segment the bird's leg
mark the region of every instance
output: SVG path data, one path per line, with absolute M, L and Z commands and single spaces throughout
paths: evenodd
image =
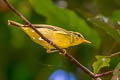
M 59 52 L 58 51 L 57 49 L 45 48 L 47 49 L 47 53 Z M 64 53 L 59 53 L 62 55 L 66 55 L 66 51 L 67 50 L 63 49 Z M 54 43 L 50 42 L 49 45 L 50 43 L 50 45 Z
M 54 49 L 53 50 L 49 48 L 47 48 L 47 53 L 51 53 L 58 52 L 58 50 Z M 66 55 L 66 51 L 67 50 L 63 49 L 64 53 L 59 52 L 59 54 L 64 55 Z
M 51 53 L 56 52 L 59 50 L 48 48 L 50 47 L 46 47 L 47 51 L 47 53 Z M 53 44 L 54 43 L 50 42 L 46 45 L 49 46 Z
M 47 53 L 51 53 L 51 49 L 49 48 L 45 48 L 47 49 Z
M 53 50 L 49 48 L 47 49 L 47 53 L 49 53 L 57 52 L 59 51 L 55 49 Z
M 65 49 L 63 49 L 64 53 L 59 52 L 59 54 L 63 55 L 64 57 L 67 53 Z

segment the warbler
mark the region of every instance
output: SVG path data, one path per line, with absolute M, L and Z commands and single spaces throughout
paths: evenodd
M 44 24 L 33 24 L 38 31 L 49 40 L 51 41 L 59 47 L 63 49 L 68 48 L 68 47 L 77 45 L 85 42 L 86 43 L 91 43 L 90 41 L 86 40 L 85 39 L 79 32 L 68 31 L 62 28 L 50 25 Z M 29 25 L 20 24 L 20 23 L 10 20 L 8 20 L 8 25 L 16 26 L 20 28 L 26 33 L 27 33 L 32 40 L 40 45 L 41 45 L 46 49 L 48 53 L 56 52 L 57 51 L 55 47 L 54 47 L 49 43 L 47 42 L 38 35 Z

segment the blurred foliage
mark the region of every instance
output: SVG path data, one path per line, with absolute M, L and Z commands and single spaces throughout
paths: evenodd
M 119 52 L 120 48 L 120 1 L 118 0 L 19 0 L 9 0 L 27 19 L 34 24 L 49 24 L 57 26 L 64 28 L 68 30 L 75 31 L 82 33 L 85 37 L 85 38 L 89 40 L 93 43 L 91 44 L 86 44 L 84 43 L 80 45 L 68 48 L 67 51 L 73 55 L 78 61 L 87 67 L 92 71 L 92 65 L 95 61 L 95 56 L 98 55 L 104 56 L 108 56 L 115 52 Z M 7 23 L 8 19 L 13 20 L 23 23 L 18 16 L 9 10 L 2 0 L 0 0 L 0 80 L 46 80 L 51 79 L 49 78 L 55 79 L 55 77 L 59 77 L 57 71 L 62 70 L 64 78 L 63 80 L 72 79 L 73 75 L 75 78 L 73 79 L 80 80 L 89 80 L 91 79 L 89 75 L 85 73 L 70 61 L 64 57 L 59 55 L 58 53 L 48 54 L 46 52 L 44 48 L 37 44 L 33 42 L 32 41 L 26 34 L 17 28 L 8 26 Z M 110 64 L 109 68 L 103 68 L 101 67 L 97 73 L 113 70 L 117 65 L 120 61 L 120 56 L 118 55 L 119 56 L 112 57 L 109 66 Z M 111 75 L 107 77 L 102 78 L 104 79 L 102 80 L 109 80 L 111 79 Z M 53 75 L 57 75 L 58 76 L 53 76 Z M 99 65 L 102 66 L 102 64 Z
M 115 68 L 113 74 L 113 76 L 111 80 L 119 80 L 120 78 L 120 62 Z
M 114 30 L 115 26 L 115 25 L 112 20 L 111 22 L 110 19 L 106 17 L 102 16 L 95 16 L 97 17 L 92 19 L 92 17 L 89 21 L 94 25 L 99 28 L 103 28 L 101 29 L 105 30 L 106 33 L 112 37 L 118 42 L 120 42 L 120 37 L 119 39 L 120 35 L 117 31 L 115 28 Z
M 120 10 L 115 10 L 117 11 L 114 11 L 113 15 L 113 19 L 117 21 L 120 21 L 120 17 L 119 13 L 120 15 Z

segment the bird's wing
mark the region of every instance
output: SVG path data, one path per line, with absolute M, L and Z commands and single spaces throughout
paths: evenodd
M 63 31 L 54 31 L 58 34 L 65 35 L 69 35 L 65 32 Z
M 54 26 L 45 24 L 32 24 L 37 28 L 46 28 L 54 31 L 58 34 L 64 35 L 71 36 L 71 32 L 59 27 Z M 24 27 L 28 27 L 28 25 L 24 25 Z
M 46 28 L 50 29 L 54 31 L 56 31 L 65 30 L 63 29 L 55 26 L 44 24 L 33 24 L 33 26 L 35 26 L 37 28 Z M 24 27 L 29 27 L 29 25 L 24 25 Z

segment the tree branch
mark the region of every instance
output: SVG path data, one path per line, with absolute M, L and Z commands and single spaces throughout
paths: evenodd
M 120 55 L 120 52 L 117 52 L 112 54 L 108 57 L 113 57 L 119 55 Z
M 90 75 L 96 80 L 98 80 L 94 77 L 94 73 L 92 72 L 84 66 L 77 61 L 74 57 L 67 52 L 60 48 L 55 44 L 51 41 L 49 40 L 40 33 L 31 23 L 32 22 L 30 22 L 17 10 L 7 1 L 9 0 L 3 0 L 11 10 L 15 13 L 27 24 L 38 34 L 40 35 L 40 37 L 53 46 L 58 50 L 60 51 L 58 52 L 60 52 L 70 60 L 80 68 L 84 71 Z
M 98 74 L 95 75 L 95 78 L 106 76 L 112 74 L 113 74 L 113 70 L 111 71 L 110 71 Z
M 114 71 L 112 70 L 110 71 L 98 74 L 95 75 L 95 78 L 101 77 L 113 74 Z M 119 70 L 120 72 L 120 69 Z

